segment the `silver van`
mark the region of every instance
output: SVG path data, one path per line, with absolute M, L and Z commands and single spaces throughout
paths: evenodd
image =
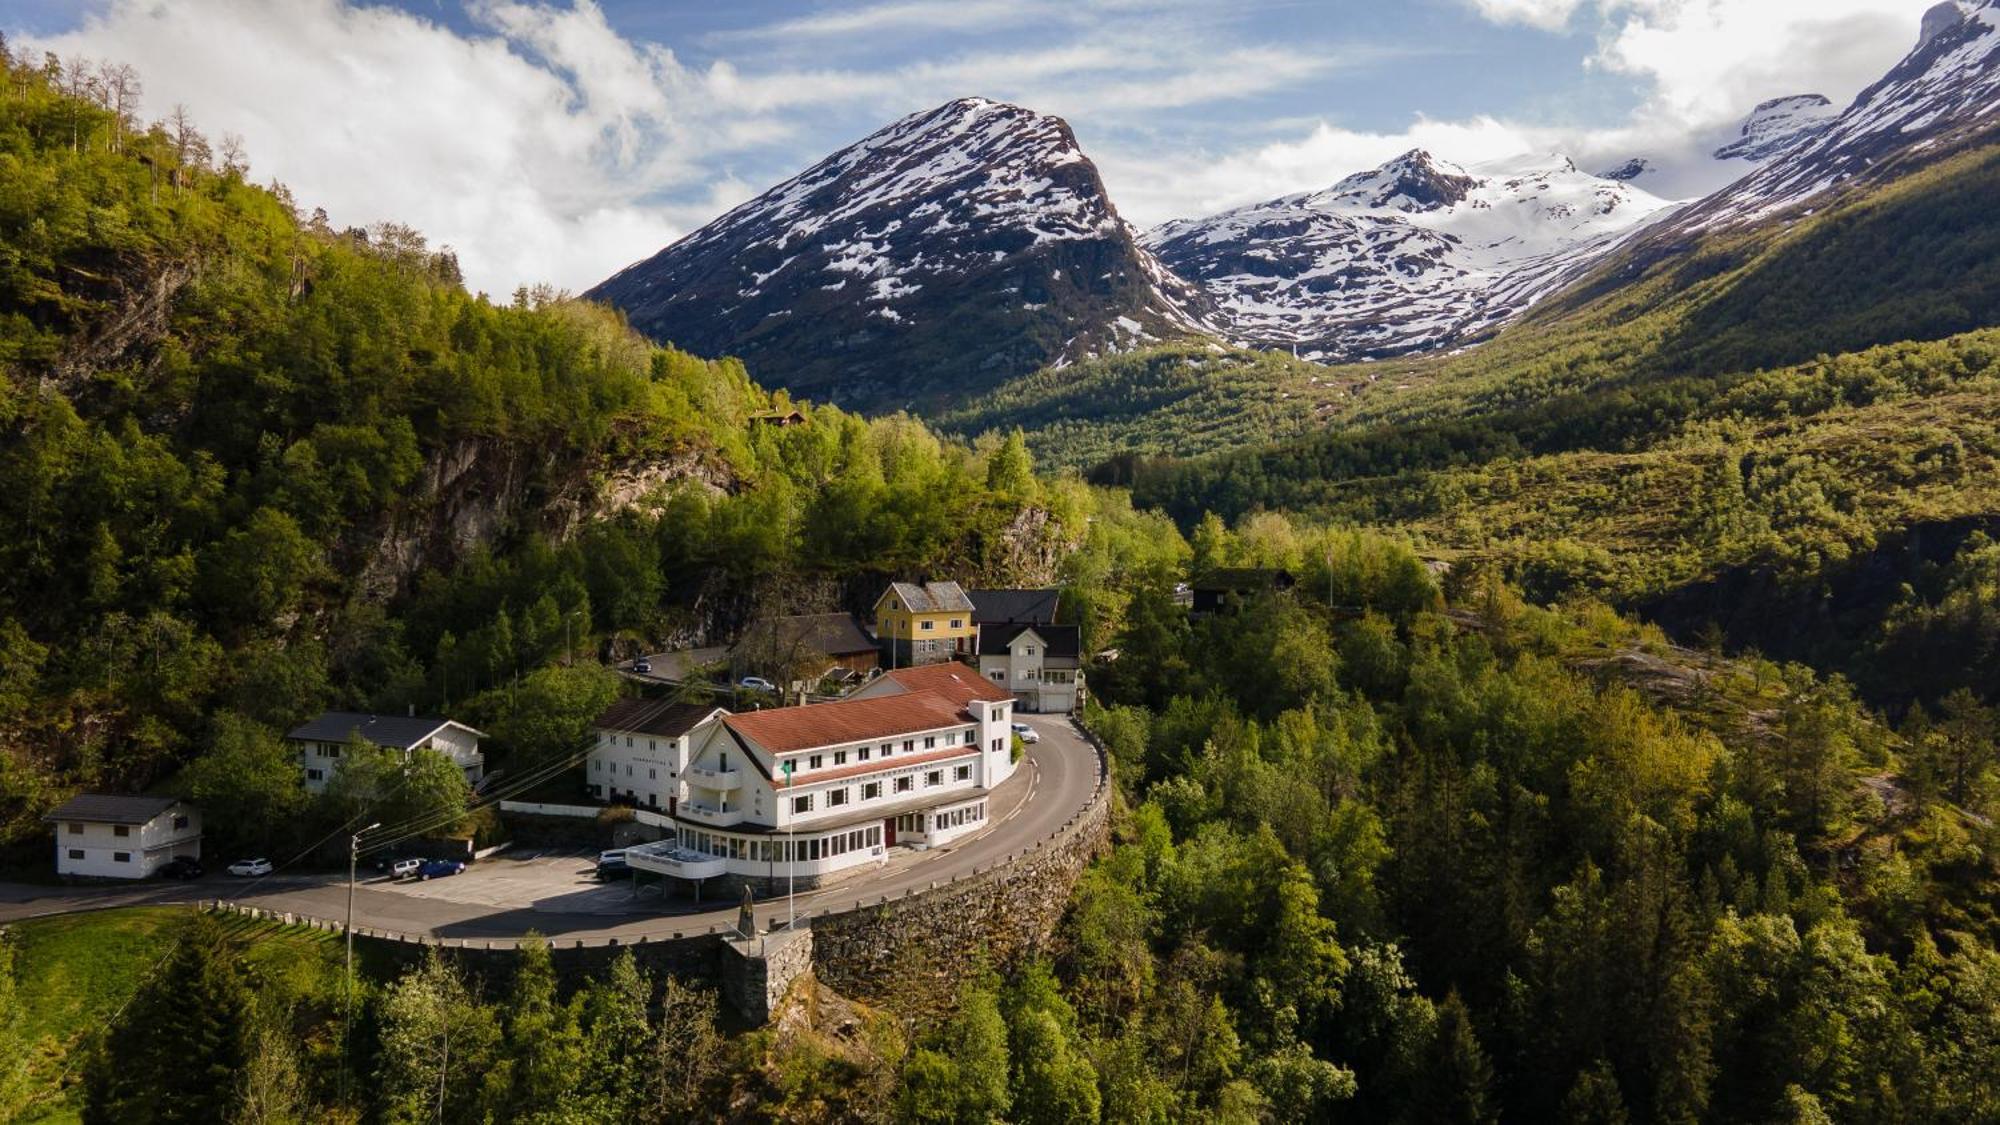
M 403 879 L 416 875 L 422 865 L 423 861 L 417 858 L 405 858 L 394 861 L 389 868 L 389 872 L 392 879 Z

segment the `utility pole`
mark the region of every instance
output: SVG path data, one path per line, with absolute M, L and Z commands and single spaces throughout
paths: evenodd
M 344 982 L 341 1093 L 343 1105 L 347 1098 L 348 1054 L 351 1043 L 351 1031 L 353 976 L 353 921 L 354 895 L 359 843 L 363 835 L 381 826 L 381 822 L 375 822 L 350 836 L 350 860 L 345 927 L 345 961 Z

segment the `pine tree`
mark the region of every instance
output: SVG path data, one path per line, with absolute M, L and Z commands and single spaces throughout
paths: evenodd
M 195 1125 L 232 1119 L 239 1104 L 240 1076 L 252 1057 L 251 1022 L 252 998 L 238 957 L 213 916 L 197 912 L 180 927 L 172 951 L 159 972 L 144 984 L 111 1027 L 86 1079 L 85 1121 L 127 1125 Z

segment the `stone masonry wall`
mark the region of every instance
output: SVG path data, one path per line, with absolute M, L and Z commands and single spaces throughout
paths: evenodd
M 885 1007 L 907 1017 L 926 1020 L 952 1009 L 958 985 L 983 963 L 1002 969 L 1029 955 L 1047 950 L 1083 869 L 1109 844 L 1110 787 L 1100 758 L 1100 781 L 1089 805 L 1052 840 L 1045 839 L 1026 852 L 968 876 L 898 899 L 812 920 L 816 978 L 842 994 Z

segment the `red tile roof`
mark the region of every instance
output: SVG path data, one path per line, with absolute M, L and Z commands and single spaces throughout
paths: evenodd
M 727 727 L 746 736 L 771 753 L 779 753 L 904 735 L 921 731 L 960 726 L 967 722 L 953 700 L 927 690 L 901 694 L 732 714 L 722 720 Z
M 1012 701 L 1012 694 L 965 665 L 954 662 L 948 662 L 891 670 L 886 676 L 912 693 L 934 692 L 962 708 L 975 699 L 996 702 Z

